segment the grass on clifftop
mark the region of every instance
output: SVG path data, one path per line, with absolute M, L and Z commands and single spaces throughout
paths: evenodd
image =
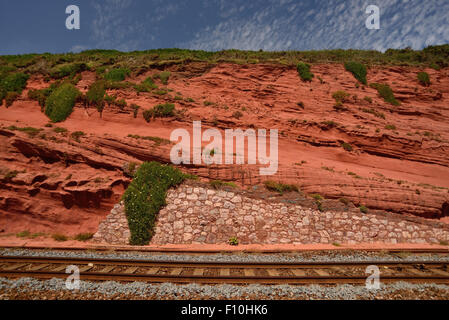
M 243 64 L 266 63 L 273 63 L 290 66 L 297 66 L 300 62 L 306 64 L 335 63 L 345 63 L 349 61 L 355 61 L 364 65 L 390 65 L 430 67 L 438 70 L 449 66 L 449 44 L 437 46 L 431 46 L 419 51 L 415 51 L 411 49 L 390 49 L 383 53 L 378 51 L 350 50 L 296 51 L 282 51 L 278 52 L 266 51 L 254 51 L 226 50 L 214 52 L 188 50 L 184 49 L 163 49 L 128 52 L 122 52 L 115 50 L 89 50 L 78 53 L 54 54 L 33 54 L 0 56 L 0 78 L 6 74 L 17 72 L 28 74 L 41 74 L 45 79 L 71 77 L 85 70 L 89 70 L 115 81 L 123 81 L 128 72 L 139 75 L 147 71 L 157 69 L 162 70 L 169 66 L 181 65 L 191 62 L 206 62 L 210 64 L 225 62 Z M 159 73 L 158 77 L 162 83 L 168 83 L 169 73 Z
M 140 166 L 134 176 L 133 180 L 125 192 L 123 197 L 128 224 L 131 232 L 130 245 L 147 245 L 152 238 L 156 217 L 160 210 L 165 205 L 166 191 L 170 188 L 180 184 L 189 177 L 178 170 L 178 169 L 155 162 L 146 162 Z

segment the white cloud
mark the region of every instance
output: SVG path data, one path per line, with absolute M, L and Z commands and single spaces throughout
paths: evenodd
M 444 0 L 426 1 L 378 0 L 377 4 L 381 9 L 381 30 L 366 30 L 365 25 L 366 15 L 365 10 L 371 1 L 361 0 L 339 0 L 324 2 L 312 2 L 307 1 L 295 2 L 285 0 L 280 2 L 275 0 L 267 2 L 271 5 L 261 5 L 263 1 L 258 1 L 258 5 L 252 6 L 250 14 L 230 15 L 228 19 L 219 22 L 215 25 L 208 26 L 196 33 L 193 39 L 184 43 L 184 47 L 206 50 L 218 50 L 226 48 L 233 48 L 245 50 L 290 50 L 297 49 L 302 50 L 340 48 L 369 49 L 382 50 L 409 46 L 415 49 L 419 49 L 430 44 L 440 44 L 449 42 L 448 14 L 449 10 L 449 1 Z M 235 4 L 220 1 L 220 10 L 235 13 Z M 309 6 L 313 3 L 315 7 Z

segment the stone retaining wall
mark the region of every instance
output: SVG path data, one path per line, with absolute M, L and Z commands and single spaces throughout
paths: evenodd
M 150 244 L 156 244 L 227 243 L 231 237 L 236 237 L 241 244 L 299 244 L 328 243 L 349 244 L 381 242 L 394 244 L 399 243 L 440 243 L 440 241 L 449 241 L 449 226 L 420 222 L 401 219 L 394 215 L 363 214 L 358 211 L 336 212 L 321 212 L 292 204 L 270 202 L 263 200 L 250 198 L 238 193 L 185 185 L 169 190 L 167 194 L 167 206 L 160 211 L 154 237 Z M 119 204 L 112 210 L 111 214 L 101 225 L 94 239 L 119 244 L 128 244 L 129 234 L 123 204 Z

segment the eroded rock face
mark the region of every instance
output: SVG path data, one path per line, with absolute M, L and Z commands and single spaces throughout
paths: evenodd
M 396 107 L 385 102 L 372 87 L 355 86 L 355 78 L 340 65 L 316 65 L 311 68 L 316 77 L 311 83 L 301 82 L 295 68 L 268 64 L 238 65 L 227 63 L 212 65 L 194 63 L 179 65 L 173 64 L 167 68 L 172 72 L 168 87 L 185 99 L 175 99 L 174 94 L 161 96 L 150 93 L 137 93 L 130 89 L 108 92 L 127 100 L 128 106 L 135 102 L 143 111 L 160 103 L 174 103 L 182 116 L 146 122 L 140 112 L 136 119 L 130 106 L 123 109 L 107 106 L 101 119 L 93 108 L 86 110 L 79 104 L 67 121 L 57 125 L 67 129 L 69 133 L 56 133 L 53 128 L 44 127 L 49 122 L 36 102 L 28 100 L 26 90 L 33 88 L 43 88 L 49 86 L 41 78 L 32 77 L 20 99 L 7 109 L 0 106 L 0 171 L 0 222 L 6 232 L 59 232 L 63 233 L 94 232 L 101 221 L 118 201 L 130 180 L 123 172 L 124 165 L 130 162 L 155 161 L 170 163 L 170 144 L 128 137 L 128 135 L 169 139 L 171 132 L 179 127 L 192 131 L 192 121 L 201 119 L 204 128 L 213 127 L 222 131 L 228 128 L 279 129 L 279 169 L 275 176 L 261 177 L 257 166 L 240 165 L 207 166 L 194 164 L 181 169 L 205 179 L 232 181 L 249 189 L 267 179 L 296 184 L 305 193 L 317 193 L 332 199 L 346 198 L 355 204 L 396 213 L 438 218 L 449 214 L 441 206 L 449 201 L 449 100 L 449 69 L 428 70 L 433 84 L 426 88 L 419 85 L 415 76 L 421 69 L 400 67 L 370 67 L 368 82 L 389 83 L 401 105 Z M 332 93 L 343 89 L 351 95 L 343 110 L 336 110 Z M 95 74 L 86 71 L 77 87 L 84 92 L 95 79 Z M 13 125 L 20 128 L 33 127 L 40 130 L 35 136 L 7 128 Z M 160 70 L 153 70 L 129 80 L 138 82 Z M 69 135 L 76 130 L 85 132 L 78 142 Z M 354 151 L 345 151 L 341 146 L 343 142 L 350 144 Z M 13 177 L 6 177 L 9 171 L 19 172 Z M 242 112 L 242 117 L 232 117 L 236 111 Z M 386 129 L 386 125 L 394 125 L 395 129 Z M 204 105 L 207 100 L 214 105 Z
M 443 203 L 442 207 L 442 211 L 441 213 L 442 217 L 446 217 L 449 216 L 449 202 L 444 202 L 446 203 Z
M 195 185 L 184 184 L 176 189 L 169 190 L 167 197 L 167 205 L 159 214 L 154 236 L 151 241 L 152 245 L 175 244 L 227 244 L 231 237 L 236 237 L 241 244 L 327 244 L 331 243 L 350 244 L 379 242 L 384 243 L 438 243 L 449 240 L 449 226 L 442 223 L 437 223 L 421 218 L 402 220 L 401 216 L 376 213 L 361 214 L 359 210 L 346 208 L 346 210 L 322 212 L 293 204 L 251 198 L 233 191 L 214 190 Z M 117 244 L 128 244 L 130 235 L 123 202 L 114 207 L 107 219 L 103 221 L 94 237 L 95 241 Z

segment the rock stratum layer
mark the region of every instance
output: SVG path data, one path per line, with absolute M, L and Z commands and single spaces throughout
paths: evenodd
M 216 179 L 235 182 L 245 188 L 259 184 L 268 179 L 297 185 L 304 194 L 319 194 L 328 199 L 346 198 L 357 206 L 362 205 L 374 210 L 439 219 L 448 215 L 449 185 L 449 69 L 428 70 L 432 83 L 427 87 L 421 86 L 415 77 L 421 69 L 408 67 L 372 67 L 368 73 L 368 82 L 389 83 L 401 105 L 394 106 L 384 101 L 373 88 L 357 84 L 353 76 L 337 63 L 311 66 L 316 78 L 310 83 L 302 83 L 295 68 L 271 64 L 254 64 L 244 65 L 225 63 L 214 65 L 193 62 L 168 67 L 171 76 L 166 87 L 169 91 L 164 96 L 149 92 L 138 93 L 132 88 L 108 90 L 108 94 L 125 99 L 129 105 L 123 109 L 107 105 L 101 118 L 96 110 L 79 105 L 65 122 L 46 127 L 48 120 L 36 102 L 27 99 L 27 90 L 49 86 L 41 77 L 31 77 L 26 88 L 18 100 L 9 108 L 0 107 L 0 230 L 6 233 L 23 231 L 74 234 L 81 232 L 95 232 L 99 224 L 118 201 L 131 180 L 124 175 L 123 168 L 129 162 L 155 161 L 170 163 L 170 144 L 162 140 L 146 140 L 138 137 L 158 137 L 168 140 L 173 129 L 184 128 L 191 132 L 193 120 L 201 120 L 204 128 L 279 129 L 279 170 L 275 176 L 260 177 L 258 167 L 249 165 L 198 166 L 192 165 L 181 167 L 183 171 L 198 175 L 202 179 Z M 141 111 L 165 102 L 174 103 L 178 112 L 176 117 L 145 122 Z M 343 109 L 336 109 L 332 93 L 342 89 L 351 95 Z M 83 72 L 77 87 L 84 92 L 95 79 L 95 73 Z M 126 80 L 137 83 L 160 70 L 153 70 Z M 133 117 L 132 103 L 142 106 L 136 118 Z M 39 132 L 20 131 L 18 128 L 33 127 Z M 340 146 L 344 143 L 350 144 L 353 151 L 347 151 Z M 85 134 L 75 139 L 71 133 L 81 131 Z M 234 117 L 238 110 L 242 117 Z M 67 130 L 54 130 L 57 126 Z

